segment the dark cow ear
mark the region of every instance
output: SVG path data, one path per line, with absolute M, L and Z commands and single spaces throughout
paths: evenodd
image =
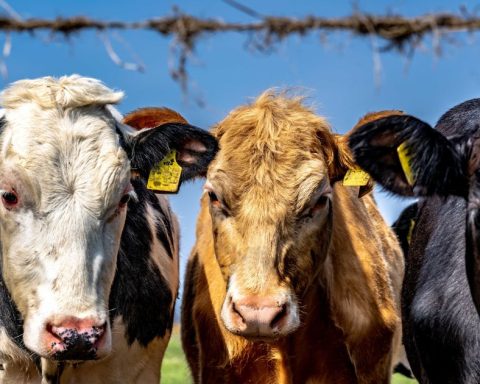
M 351 131 L 344 135 L 333 135 L 334 141 L 333 150 L 333 156 L 326 156 L 331 158 L 329 173 L 331 176 L 331 181 L 342 181 L 344 186 L 359 186 L 359 197 L 360 197 L 372 191 L 374 184 L 373 179 L 364 171 L 360 169 L 359 164 L 357 164 L 349 147 L 349 136 L 360 126 L 379 118 L 395 114 L 402 114 L 403 112 L 396 110 L 387 110 L 367 114 L 360 119 Z M 323 143 L 325 139 L 320 138 Z
M 468 179 L 465 173 L 462 157 L 453 143 L 426 123 L 414 117 L 407 115 L 394 115 L 374 120 L 355 128 L 349 138 L 349 144 L 357 163 L 364 169 L 378 182 L 389 191 L 405 196 L 448 195 L 452 194 L 466 196 L 468 185 Z
M 178 183 L 200 176 L 205 176 L 209 164 L 218 150 L 217 140 L 210 133 L 187 123 L 185 119 L 176 112 L 165 108 L 145 108 L 134 112 L 125 117 L 124 122 L 140 130 L 125 140 L 127 148 L 131 161 L 131 168 L 147 180 L 151 175 L 152 169 L 160 164 L 168 156 L 172 156 L 181 168 Z

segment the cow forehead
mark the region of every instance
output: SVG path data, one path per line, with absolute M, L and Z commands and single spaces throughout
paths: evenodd
M 88 192 L 98 199 L 110 194 L 123 185 L 128 176 L 129 166 L 127 155 L 120 145 L 115 120 L 105 108 L 98 106 L 89 106 L 64 110 L 58 109 L 43 109 L 34 104 L 27 104 L 5 112 L 2 139 L 2 148 L 1 159 L 14 167 L 21 167 L 30 178 L 36 179 L 41 187 L 42 195 L 57 194 L 70 194 L 74 192 Z
M 304 158 L 298 161 L 275 163 L 261 164 L 255 169 L 247 170 L 243 173 L 227 167 L 222 169 L 216 168 L 209 173 L 208 179 L 232 211 L 238 226 L 245 229 L 255 227 L 268 225 L 276 227 L 291 221 L 303 210 L 327 176 L 327 171 L 323 159 L 312 157 L 308 159 Z
M 225 141 L 220 141 L 221 151 L 209 168 L 207 178 L 230 206 L 237 211 L 244 211 L 245 215 L 260 218 L 257 212 L 263 212 L 274 220 L 300 210 L 321 183 L 328 175 L 327 165 L 318 141 L 315 136 L 308 141 L 304 140 L 286 140 L 287 146 L 280 142 L 271 142 L 265 145 L 253 139 L 249 142 L 244 142 L 235 146 L 223 145 Z
M 223 184 L 232 192 L 232 198 L 236 201 L 248 191 L 263 191 L 273 199 L 283 199 L 289 203 L 306 180 L 311 180 L 311 175 L 320 175 L 321 179 L 327 172 L 326 144 L 319 138 L 331 135 L 330 127 L 324 118 L 317 115 L 303 103 L 303 98 L 289 96 L 283 93 L 267 90 L 252 103 L 238 108 L 233 111 L 213 129 L 213 133 L 219 140 L 220 151 L 210 166 L 208 176 L 209 180 L 219 178 L 226 180 Z

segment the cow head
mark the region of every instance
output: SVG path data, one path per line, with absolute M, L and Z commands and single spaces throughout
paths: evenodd
M 123 93 L 112 91 L 96 80 L 74 76 L 58 78 L 45 78 L 15 82 L 1 94 L 2 111 L 0 141 L 0 230 L 2 275 L 10 294 L 24 321 L 23 341 L 28 349 L 44 357 L 62 360 L 80 360 L 104 357 L 111 350 L 111 335 L 108 312 L 109 293 L 115 272 L 117 255 L 130 199 L 137 199 L 130 177 L 144 180 L 134 184 L 143 188 L 151 168 L 173 150 L 177 150 L 177 161 L 183 169 L 180 182 L 206 172 L 206 166 L 216 153 L 216 141 L 208 134 L 172 116 L 169 121 L 158 117 L 158 110 L 146 110 L 129 117 L 128 121 L 139 126 L 148 118 L 151 129 L 136 131 L 121 122 L 121 117 L 111 105 L 120 101 Z
M 315 280 L 328 253 L 332 228 L 332 213 L 333 183 L 341 178 L 353 164 L 343 138 L 331 132 L 327 122 L 302 104 L 301 99 L 266 92 L 251 105 L 240 107 L 233 111 L 212 130 L 222 149 L 209 168 L 203 204 L 208 204 L 212 220 L 215 252 L 227 286 L 221 314 L 225 327 L 233 333 L 254 339 L 271 339 L 286 335 L 296 330 L 301 323 L 302 299 Z
M 435 129 L 426 123 L 410 115 L 384 117 L 361 126 L 351 135 L 350 144 L 356 160 L 372 177 L 388 190 L 399 195 L 424 197 L 434 195 L 444 196 L 455 195 L 468 199 L 466 240 L 467 244 L 467 273 L 477 309 L 480 309 L 480 139 L 480 98 L 463 103 L 451 109 L 441 117 Z

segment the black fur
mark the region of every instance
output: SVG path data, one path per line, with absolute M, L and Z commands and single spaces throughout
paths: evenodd
M 122 235 L 121 244 L 117 264 L 117 272 L 112 287 L 110 296 L 111 320 L 120 314 L 126 324 L 126 336 L 129 343 L 136 341 L 145 346 L 157 336 L 163 337 L 167 330 L 171 330 L 173 319 L 173 311 L 169 310 L 174 298 L 171 294 L 171 290 L 161 272 L 150 260 L 150 245 L 155 234 L 151 232 L 145 216 L 145 207 L 147 203 L 156 200 L 155 194 L 147 190 L 142 179 L 131 180 L 139 201 L 129 201 L 126 222 Z M 162 211 L 157 201 L 155 208 L 168 220 L 172 220 L 171 212 Z M 172 235 L 164 233 L 159 241 Z
M 418 209 L 418 203 L 413 203 L 402 211 L 402 212 L 398 219 L 393 223 L 392 228 L 396 234 L 401 246 L 405 258 L 407 258 L 408 253 L 409 245 L 417 217 Z
M 0 327 L 4 329 L 9 337 L 13 340 L 16 345 L 22 349 L 26 350 L 23 340 L 23 319 L 11 297 L 3 279 L 2 267 L 2 263 L 0 261 Z
M 480 383 L 480 321 L 470 293 L 465 270 L 465 225 L 466 203 L 462 198 L 452 196 L 447 198 L 432 197 L 421 204 L 415 229 L 413 233 L 410 250 L 408 255 L 402 293 L 402 306 L 403 336 L 408 358 L 415 376 L 421 383 L 444 384 L 461 384 Z
M 410 369 L 401 363 L 399 364 L 397 364 L 394 369 L 394 373 L 398 373 L 406 377 L 411 378 L 415 378 L 410 370 Z
M 405 260 L 406 265 L 408 262 L 408 257 L 409 247 L 414 228 L 416 223 L 418 211 L 418 203 L 413 203 L 403 210 L 398 219 L 393 223 L 392 227 L 400 243 Z M 404 364 L 400 363 L 395 366 L 394 371 L 395 373 L 399 373 L 407 377 L 412 378 L 414 377 L 413 372 L 407 367 Z
M 126 150 L 130 156 L 132 169 L 136 170 L 146 179 L 152 167 L 158 163 L 172 150 L 183 151 L 195 158 L 195 162 L 187 164 L 178 161 L 180 166 L 182 166 L 182 174 L 180 182 L 185 181 L 197 176 L 206 174 L 207 167 L 215 155 L 218 150 L 218 144 L 215 138 L 207 132 L 193 126 L 187 124 L 177 123 L 167 123 L 155 128 L 142 130 L 133 138 Z M 188 143 L 194 141 L 199 141 L 206 147 L 206 151 L 200 153 L 184 148 Z

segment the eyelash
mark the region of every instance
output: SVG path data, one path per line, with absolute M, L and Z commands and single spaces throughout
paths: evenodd
M 216 209 L 221 211 L 221 213 L 225 216 L 229 216 L 230 214 L 228 208 L 218 197 L 213 191 L 207 191 L 210 201 L 211 206 Z
M 313 217 L 317 212 L 321 210 L 327 205 L 329 200 L 328 196 L 324 195 L 323 195 L 321 196 L 320 196 L 316 203 L 304 213 L 301 217 L 302 219 L 306 219 L 313 218 Z

